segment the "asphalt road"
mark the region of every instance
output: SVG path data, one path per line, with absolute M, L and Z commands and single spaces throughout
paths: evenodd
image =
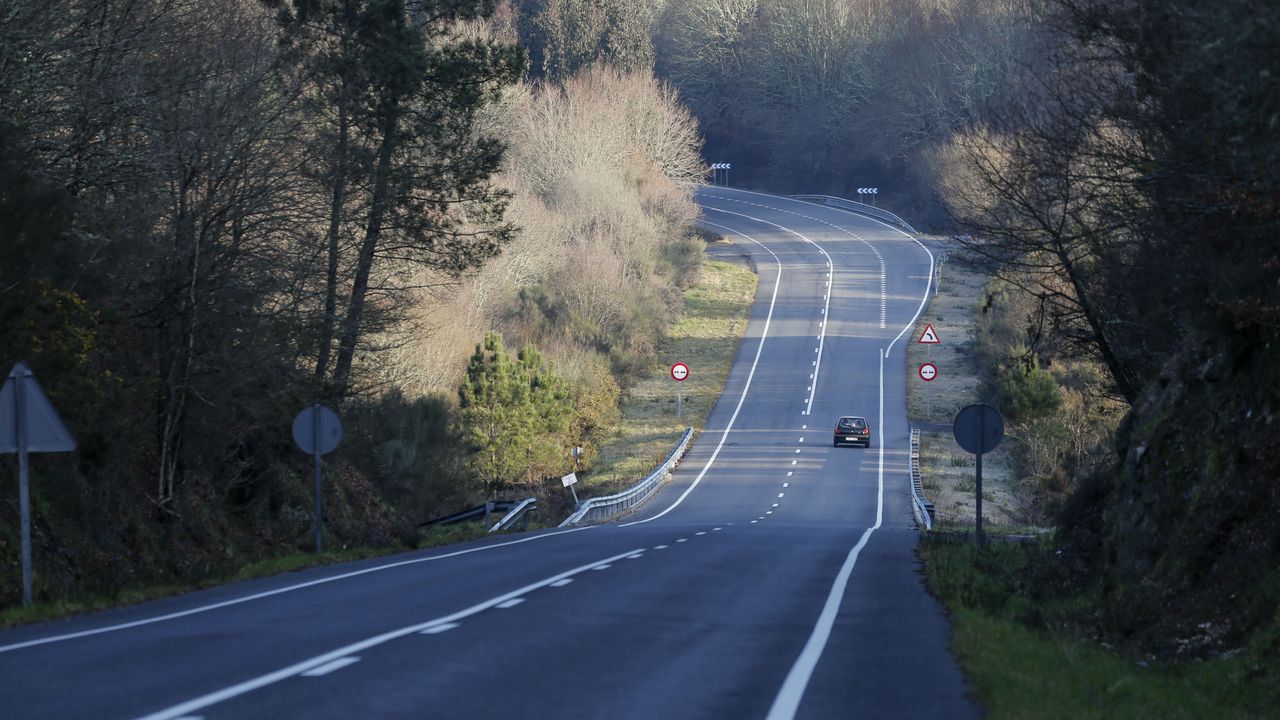
M 924 246 L 892 228 L 845 212 L 781 198 L 706 187 L 698 193 L 706 226 L 734 239 L 730 254 L 749 254 L 761 277 L 756 302 L 725 391 L 674 477 L 642 510 L 617 523 L 584 529 L 524 534 L 237 584 L 133 607 L 0 632 L 0 715 L 6 718 L 408 718 L 441 717 L 726 718 L 977 717 L 966 683 L 946 648 L 950 628 L 938 604 L 925 592 L 913 552 L 917 537 L 910 504 L 905 407 L 905 343 L 929 286 L 932 258 Z M 877 433 L 871 448 L 831 447 L 831 426 L 840 414 L 865 415 Z

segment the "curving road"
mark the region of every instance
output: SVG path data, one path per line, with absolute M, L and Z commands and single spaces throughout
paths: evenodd
M 904 393 L 906 336 L 928 293 L 933 258 L 922 244 L 888 226 L 844 212 L 788 199 L 721 188 L 699 189 L 704 225 L 734 240 L 733 254 L 749 254 L 761 277 L 756 302 L 725 391 L 673 480 L 644 509 L 620 523 L 566 531 L 544 531 L 238 584 L 130 608 L 0 633 L 0 705 L 6 718 L 360 718 L 485 717 L 682 718 L 977 717 L 963 678 L 946 648 L 950 628 L 938 605 L 924 590 L 913 552 L 917 537 L 910 504 Z M 870 449 L 831 447 L 831 425 L 840 414 L 866 415 L 878 434 Z

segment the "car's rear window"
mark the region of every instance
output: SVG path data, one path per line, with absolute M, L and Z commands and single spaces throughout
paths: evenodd
M 842 418 L 839 422 L 840 427 L 847 429 L 851 428 L 860 429 L 865 426 L 865 421 L 861 418 Z

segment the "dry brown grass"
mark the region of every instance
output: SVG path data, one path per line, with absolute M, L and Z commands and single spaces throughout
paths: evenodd
M 622 404 L 623 416 L 618 437 L 603 448 L 596 471 L 585 480 L 584 487 L 593 488 L 592 494 L 602 494 L 623 488 L 647 475 L 670 451 L 687 425 L 700 431 L 712 407 L 720 395 L 747 324 L 757 285 L 757 276 L 744 265 L 721 262 L 707 262 L 700 281 L 684 294 L 684 315 L 670 330 L 647 376 L 630 391 Z M 670 363 L 684 361 L 691 369 L 690 378 L 683 383 L 683 417 L 676 418 L 676 385 L 669 375 Z
M 943 260 L 938 292 L 921 316 L 911 335 L 907 351 L 908 379 L 907 388 L 908 414 L 912 423 L 950 424 L 963 407 L 980 401 L 981 374 L 971 342 L 977 308 L 988 278 Z M 921 436 L 921 471 L 926 497 L 934 503 L 939 526 L 946 527 L 972 527 L 975 523 L 975 456 L 959 448 L 950 432 L 923 432 Z M 1016 480 L 1007 445 L 983 457 L 984 525 L 1007 528 L 1024 526 L 1028 514 L 1015 490 Z M 917 370 L 922 362 L 932 362 L 940 368 L 938 378 L 927 384 L 918 377 Z M 940 345 L 924 345 L 916 342 L 927 324 L 932 324 L 941 341 Z

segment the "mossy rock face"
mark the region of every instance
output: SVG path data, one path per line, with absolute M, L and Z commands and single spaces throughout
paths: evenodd
M 1119 430 L 1116 444 L 1122 460 L 1112 491 L 1102 504 L 1102 563 L 1116 630 L 1152 648 L 1180 654 L 1212 653 L 1240 643 L 1254 624 L 1271 622 L 1254 595 L 1275 584 L 1265 581 L 1280 565 L 1280 426 L 1280 373 L 1265 340 L 1223 336 L 1184 344 L 1188 349 L 1173 357 Z M 1260 604 L 1274 608 L 1280 592 Z

